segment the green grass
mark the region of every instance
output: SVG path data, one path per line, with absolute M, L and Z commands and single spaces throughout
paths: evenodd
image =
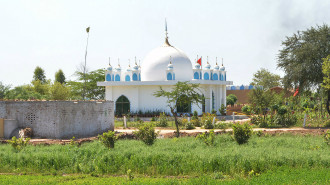
M 15 152 L 9 144 L 0 144 L 0 172 L 5 173 L 36 173 L 51 174 L 56 172 L 57 174 L 66 173 L 85 173 L 125 175 L 128 169 L 132 170 L 133 174 L 143 174 L 153 176 L 200 176 L 201 174 L 210 175 L 214 173 L 221 173 L 232 176 L 239 174 L 247 175 L 252 169 L 257 173 L 264 173 L 281 167 L 294 168 L 330 168 L 330 153 L 329 146 L 324 143 L 322 136 L 296 136 L 290 135 L 259 137 L 254 136 L 247 145 L 237 145 L 228 134 L 216 136 L 215 146 L 208 147 L 202 142 L 191 137 L 168 139 L 159 139 L 153 146 L 148 146 L 140 141 L 134 140 L 119 140 L 116 144 L 114 150 L 108 150 L 98 142 L 86 143 L 79 147 L 67 145 L 35 146 L 28 146 L 20 152 Z
M 179 178 L 167 177 L 148 177 L 144 176 L 134 177 L 132 181 L 128 181 L 126 176 L 119 176 L 115 177 L 111 176 L 101 176 L 97 177 L 89 175 L 80 175 L 58 176 L 59 175 L 52 176 L 48 175 L 44 176 L 38 175 L 0 175 L 0 180 L 1 184 L 76 184 L 194 184 L 198 185 L 203 184 L 260 184 L 269 184 L 330 184 L 330 175 L 329 170 L 324 168 L 316 169 L 297 168 L 299 169 L 280 168 L 274 171 L 269 171 L 256 177 L 256 175 L 244 178 L 246 177 L 227 178 L 224 176 L 218 176 L 214 175 L 208 176 Z
M 138 121 L 130 121 L 128 122 L 127 123 L 127 127 L 130 128 L 136 128 L 139 123 Z M 163 128 L 170 129 L 176 129 L 174 121 L 168 121 L 168 126 Z M 123 121 L 115 121 L 115 128 L 120 128 L 124 127 Z M 154 125 L 156 125 L 156 121 L 149 121 Z

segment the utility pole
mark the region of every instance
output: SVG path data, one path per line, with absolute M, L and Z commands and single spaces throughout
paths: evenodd
M 89 35 L 90 27 L 88 27 L 87 29 L 86 27 L 87 37 L 87 41 L 85 53 L 85 57 L 84 72 L 84 82 L 83 95 L 83 99 L 85 102 L 86 90 L 86 67 L 87 53 L 88 43 Z

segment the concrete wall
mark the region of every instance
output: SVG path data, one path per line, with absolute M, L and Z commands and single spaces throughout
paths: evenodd
M 0 118 L 13 119 L 17 120 L 18 127 L 31 127 L 35 137 L 48 138 L 72 138 L 74 135 L 76 138 L 94 136 L 103 132 L 114 129 L 114 105 L 112 101 L 98 102 L 88 102 L 80 101 L 76 102 L 70 101 L 0 101 Z

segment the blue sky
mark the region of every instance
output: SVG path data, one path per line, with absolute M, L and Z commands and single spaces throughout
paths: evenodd
M 167 18 L 170 44 L 184 51 L 194 63 L 197 55 L 202 56 L 205 65 L 207 55 L 212 66 L 215 64 L 215 57 L 224 58 L 224 62 L 227 72 L 227 80 L 233 81 L 235 85 L 246 85 L 250 83 L 254 72 L 262 67 L 283 76 L 283 72 L 276 68 L 276 58 L 282 42 L 286 36 L 290 36 L 299 30 L 305 30 L 313 26 L 330 23 L 330 0 L 299 0 L 295 1 L 283 0 L 274 1 L 264 0 L 203 1 L 199 0 L 168 0 L 164 1 L 152 0 L 131 1 L 127 0 L 104 1 L 60 0 L 10 1 L 0 0 L 0 65 L 0 79 L 4 84 L 21 85 L 30 83 L 36 66 L 42 67 L 46 73 L 46 77 L 53 80 L 56 71 L 61 68 L 68 79 L 75 79 L 73 74 L 84 60 L 86 41 L 86 27 L 91 26 L 88 51 L 87 64 L 90 71 L 108 66 L 108 56 L 113 66 L 117 64 L 118 57 L 122 67 L 127 67 L 129 58 L 132 62 L 135 56 L 142 62 L 146 54 L 154 48 L 164 44 L 164 19 Z

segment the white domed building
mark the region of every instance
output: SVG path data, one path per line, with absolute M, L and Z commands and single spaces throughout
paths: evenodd
M 167 107 L 166 98 L 153 96 L 153 93 L 160 90 L 160 86 L 165 90 L 170 90 L 179 81 L 187 81 L 200 84 L 201 93 L 205 98 L 205 102 L 200 105 L 189 104 L 184 107 L 178 107 L 177 113 L 191 113 L 196 110 L 200 115 L 203 112 L 211 112 L 213 109 L 218 111 L 222 104 L 226 105 L 226 85 L 233 85 L 232 81 L 227 81 L 225 68 L 222 64 L 220 68 L 217 63 L 212 70 L 208 61 L 204 68 L 196 61 L 193 65 L 191 61 L 183 51 L 173 46 L 168 42 L 167 31 L 167 27 L 165 27 L 165 43 L 161 46 L 154 49 L 146 55 L 140 67 L 136 62 L 132 68 L 130 64 L 126 70 L 121 70 L 120 64 L 114 69 L 110 64 L 106 69 L 104 82 L 98 82 L 98 86 L 105 86 L 105 99 L 114 101 L 115 105 L 115 112 L 118 114 L 124 114 L 130 112 L 134 113 L 141 112 L 163 111 L 170 114 L 170 109 Z

